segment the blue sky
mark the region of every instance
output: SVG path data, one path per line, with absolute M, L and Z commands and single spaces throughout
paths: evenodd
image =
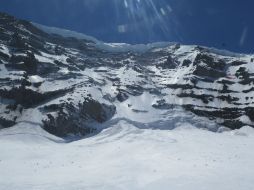
M 254 53 L 254 0 L 0 0 L 0 11 L 9 13 L 17 17 L 46 25 L 59 27 L 77 31 L 90 35 L 107 42 L 123 42 L 135 44 L 138 43 L 146 43 L 160 41 L 174 41 L 186 44 L 196 44 L 215 47 L 222 49 L 226 49 L 237 52 Z

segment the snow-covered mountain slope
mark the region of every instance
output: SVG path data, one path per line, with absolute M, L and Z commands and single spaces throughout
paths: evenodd
M 95 136 L 70 143 L 64 143 L 59 139 L 45 132 L 38 126 L 22 123 L 12 128 L 0 130 L 0 189 L 9 190 L 45 189 L 50 190 L 75 190 L 79 189 L 108 190 L 130 189 L 135 190 L 212 190 L 216 189 L 225 190 L 254 190 L 254 153 L 252 149 L 254 145 L 254 128 L 246 127 L 239 130 L 217 133 L 201 130 L 187 123 L 180 123 L 176 130 L 160 130 L 140 129 L 126 121 L 119 121 Z
M 0 126 L 4 128 L 14 126 L 20 123 L 36 124 L 52 134 L 60 137 L 81 136 L 102 130 L 105 123 L 113 123 L 124 120 L 129 122 L 140 128 L 174 129 L 179 121 L 183 122 L 187 121 L 200 128 L 207 128 L 213 131 L 221 130 L 225 127 L 237 129 L 247 125 L 254 126 L 254 85 L 254 75 L 253 56 L 237 54 L 203 47 L 174 44 L 164 44 L 135 46 L 111 44 L 114 48 L 102 48 L 109 45 L 87 36 L 78 37 L 76 33 L 65 32 L 70 35 L 64 34 L 64 30 L 48 28 L 41 30 L 42 26 L 34 25 L 26 21 L 19 20 L 5 14 L 0 14 Z M 126 47 L 119 51 L 115 50 L 121 47 Z
M 106 44 L 88 36 L 69 31 L 37 25 L 0 13 L 0 189 L 7 190 L 47 189 L 51 190 L 102 189 L 111 189 L 192 190 L 250 190 L 254 189 L 253 139 L 254 135 L 254 56 L 238 54 L 204 47 L 162 43 L 146 45 Z

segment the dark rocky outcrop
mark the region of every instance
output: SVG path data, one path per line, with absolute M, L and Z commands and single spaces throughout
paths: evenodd
M 167 103 L 166 102 L 163 98 L 162 100 L 158 100 L 155 105 L 154 103 L 152 106 L 153 107 L 157 109 L 166 110 L 175 108 L 173 107 L 175 106 Z
M 189 67 L 192 63 L 192 61 L 188 59 L 185 59 L 182 64 L 183 67 Z
M 206 54 L 199 53 L 201 54 L 198 54 L 193 64 L 196 66 L 196 67 L 193 73 L 194 74 L 198 76 L 203 76 L 213 78 L 219 78 L 224 77 L 226 76 L 225 71 L 226 67 L 226 63 L 222 61 L 215 61 L 213 57 Z
M 11 127 L 17 123 L 13 120 L 9 120 L 5 118 L 0 117 L 0 130 L 2 126 L 3 127 L 6 128 Z
M 102 104 L 92 99 L 86 98 L 84 102 L 79 104 L 77 107 L 70 103 L 66 103 L 58 105 L 44 106 L 43 110 L 47 112 L 52 112 L 53 110 L 56 114 L 47 113 L 47 119 L 43 120 L 43 128 L 48 131 L 48 132 L 60 137 L 66 137 L 69 135 L 78 135 L 83 136 L 91 133 L 95 131 L 95 128 L 92 127 L 91 123 L 95 122 L 102 123 L 108 120 L 115 114 L 116 108 L 113 106 Z
M 123 90 L 119 90 L 119 92 L 116 97 L 119 102 L 123 102 L 129 98 L 128 94 L 124 91 Z
M 46 101 L 48 101 L 52 99 L 57 97 L 62 96 L 66 93 L 71 91 L 71 89 L 67 89 L 59 90 L 48 92 L 42 93 L 35 91 L 34 91 L 23 86 L 19 87 L 10 89 L 12 90 L 0 89 L 0 94 L 2 98 L 11 99 L 15 101 L 16 103 L 28 108 L 39 105 Z
M 178 64 L 174 58 L 173 59 L 171 55 L 169 55 L 166 61 L 162 63 L 155 65 L 159 68 L 166 69 L 175 69 L 178 65 Z
M 6 67 L 10 69 L 21 70 L 26 71 L 26 72 L 31 75 L 37 73 L 37 68 L 38 62 L 35 57 L 33 53 L 29 52 L 26 52 L 26 56 L 21 55 L 15 56 L 17 55 L 12 55 L 12 57 L 10 59 L 10 63 L 5 65 L 7 66 Z

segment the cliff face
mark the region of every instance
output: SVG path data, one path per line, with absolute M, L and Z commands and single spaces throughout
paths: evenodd
M 169 128 L 173 128 L 176 120 L 194 120 L 198 127 L 208 128 L 215 131 L 222 126 L 233 129 L 240 128 L 245 125 L 254 126 L 254 69 L 253 56 L 233 53 L 196 46 L 190 46 L 175 44 L 158 46 L 150 46 L 140 52 L 138 47 L 132 48 L 128 45 L 128 50 L 120 51 L 103 48 L 109 45 L 89 39 L 72 36 L 64 37 L 60 35 L 59 31 L 48 33 L 26 21 L 20 20 L 5 14 L 0 14 L 0 127 L 4 128 L 13 126 L 21 122 L 36 123 L 52 134 L 63 137 L 73 134 L 82 136 L 98 130 L 104 122 L 122 119 L 138 122 L 144 127 L 162 127 L 161 121 Z

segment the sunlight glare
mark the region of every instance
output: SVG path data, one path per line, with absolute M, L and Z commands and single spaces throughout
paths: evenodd
M 170 15 L 173 14 L 173 10 L 169 3 L 164 0 L 114 0 L 115 6 L 117 10 L 116 10 L 119 14 L 119 18 L 126 17 L 126 23 L 119 23 L 117 29 L 119 33 L 124 33 L 128 31 L 136 31 L 145 32 L 148 34 L 155 33 L 157 32 L 153 31 L 154 26 L 159 26 L 162 32 L 166 35 L 170 35 Z M 144 27 L 145 29 L 147 31 L 144 31 Z

